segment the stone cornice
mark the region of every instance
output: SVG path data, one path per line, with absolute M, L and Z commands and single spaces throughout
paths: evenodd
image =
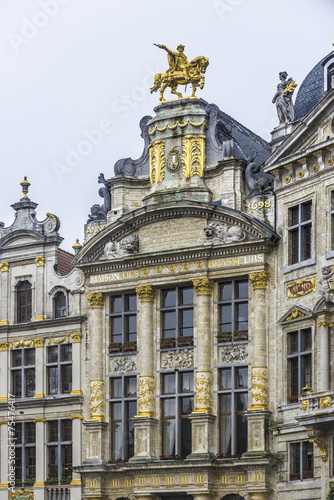
M 86 314 L 81 316 L 72 316 L 59 318 L 55 318 L 47 319 L 36 322 L 19 323 L 4 325 L 0 325 L 0 334 L 8 331 L 12 333 L 17 332 L 25 332 L 29 331 L 31 335 L 32 330 L 36 331 L 36 335 L 40 335 L 42 334 L 41 330 L 45 330 L 49 328 L 57 327 L 61 326 L 66 328 L 70 325 L 77 324 L 79 323 L 81 325 L 87 318 Z

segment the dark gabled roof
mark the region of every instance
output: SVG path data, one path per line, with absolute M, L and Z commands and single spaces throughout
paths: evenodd
M 63 275 L 67 275 L 73 268 L 71 261 L 72 261 L 74 257 L 75 256 L 70 253 L 64 250 L 60 249 L 58 249 L 57 270 L 58 274 Z
M 315 65 L 313 69 L 308 74 L 302 83 L 297 94 L 294 106 L 295 116 L 294 120 L 298 121 L 304 118 L 322 99 L 327 93 L 324 89 L 324 65 L 333 57 L 333 53 L 331 52 Z

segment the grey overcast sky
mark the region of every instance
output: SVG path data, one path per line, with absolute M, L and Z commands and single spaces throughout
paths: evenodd
M 158 104 L 158 93 L 150 94 L 154 73 L 168 69 L 166 53 L 152 44 L 161 43 L 175 50 L 178 44 L 183 43 L 188 60 L 202 54 L 210 58 L 205 88 L 196 94 L 215 104 L 256 133 L 269 140 L 269 133 L 277 124 L 275 107 L 271 101 L 276 89 L 279 71 L 286 70 L 299 85 L 315 64 L 333 49 L 334 33 L 334 2 L 330 0 L 116 0 L 0 0 L 0 55 L 2 74 L 0 85 L 0 154 L 1 176 L 0 219 L 7 227 L 14 221 L 14 213 L 10 205 L 21 197 L 20 182 L 26 174 L 31 183 L 30 198 L 38 203 L 37 218 L 43 220 L 47 211 L 56 214 L 61 220 L 60 234 L 66 238 L 61 247 L 70 251 L 76 237 L 83 239 L 83 227 L 91 206 L 102 201 L 98 194 L 97 176 L 102 171 L 108 179 L 113 175 L 113 166 L 118 159 L 126 157 L 138 158 L 143 150 L 138 123 L 144 115 L 153 115 L 153 108 Z

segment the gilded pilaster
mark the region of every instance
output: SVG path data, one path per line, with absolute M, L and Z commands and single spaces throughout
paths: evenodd
M 140 313 L 140 331 L 138 332 L 140 340 L 139 358 L 140 374 L 138 382 L 138 391 L 137 414 L 135 418 L 134 428 L 135 432 L 135 455 L 130 461 L 145 460 L 150 460 L 156 457 L 157 429 L 158 422 L 155 418 L 155 395 L 154 360 L 153 349 L 154 341 L 153 318 L 153 308 L 155 295 L 155 291 L 151 285 L 143 285 L 136 288 L 137 296 L 140 303 L 139 307 Z

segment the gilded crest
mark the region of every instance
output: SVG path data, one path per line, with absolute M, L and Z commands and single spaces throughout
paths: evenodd
M 180 157 L 177 148 L 172 148 L 169 152 L 167 162 L 167 167 L 168 171 L 172 173 L 176 172 L 179 168 L 180 164 Z

